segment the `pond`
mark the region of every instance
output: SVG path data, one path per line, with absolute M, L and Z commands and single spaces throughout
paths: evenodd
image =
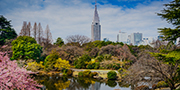
M 37 76 L 39 77 L 35 77 L 35 81 L 36 79 L 40 84 L 45 85 L 41 88 L 44 90 L 72 90 L 112 90 L 116 89 L 127 90 L 131 90 L 129 86 L 127 85 L 122 86 L 121 83 L 116 82 L 115 80 L 101 81 L 96 79 L 90 78 L 78 77 L 80 78 L 74 77 L 68 77 L 52 76 Z

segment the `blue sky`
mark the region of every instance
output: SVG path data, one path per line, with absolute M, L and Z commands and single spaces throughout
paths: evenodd
M 34 24 L 34 22 L 41 23 L 44 31 L 47 25 L 49 25 L 54 41 L 59 37 L 63 38 L 65 40 L 66 37 L 70 35 L 76 35 L 76 34 L 88 36 L 90 39 L 91 35 L 91 25 L 93 17 L 95 0 L 0 0 L 0 15 L 5 16 L 8 20 L 12 20 L 12 24 L 18 35 L 22 27 L 23 21 L 31 22 L 32 27 Z M 156 28 L 173 27 L 166 22 L 166 21 L 161 19 L 161 18 L 155 14 L 159 12 L 163 9 L 163 4 L 168 3 L 173 0 L 97 0 L 98 6 L 98 11 L 102 28 L 102 38 L 108 38 L 112 41 L 117 41 L 117 35 L 120 30 L 129 34 L 136 32 L 143 33 L 143 37 L 151 37 L 155 38 L 158 34 Z

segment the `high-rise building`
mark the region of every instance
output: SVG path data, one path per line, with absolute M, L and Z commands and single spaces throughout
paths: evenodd
M 131 36 L 131 43 L 134 45 L 138 45 L 142 40 L 142 33 L 138 33 L 140 32 L 136 33 L 132 33 Z
M 94 15 L 91 27 L 91 37 L 92 41 L 101 40 L 101 27 L 98 13 L 97 8 L 97 3 L 96 1 L 95 8 Z
M 117 42 L 120 42 L 127 43 L 128 37 L 128 36 L 126 32 L 122 32 L 120 31 L 117 36 Z

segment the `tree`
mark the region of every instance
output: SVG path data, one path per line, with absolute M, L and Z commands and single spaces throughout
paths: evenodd
M 22 60 L 32 59 L 36 60 L 40 58 L 42 51 L 42 47 L 38 44 L 36 42 L 34 38 L 27 36 L 20 36 L 10 44 L 14 45 L 12 46 L 13 54 L 12 58 L 10 59 L 24 59 Z
M 81 35 L 70 35 L 72 36 L 68 36 L 66 39 L 67 42 L 70 43 L 79 43 L 77 44 L 82 45 L 86 43 L 90 42 L 90 40 L 87 36 Z
M 83 49 L 76 46 L 66 46 L 61 48 L 63 48 L 63 51 L 60 51 L 60 57 L 63 59 L 67 60 L 71 63 L 73 63 L 76 58 L 78 58 L 78 57 L 83 55 L 84 53 Z
M 35 40 L 37 41 L 38 29 L 38 27 L 35 21 L 34 26 L 32 30 L 33 30 L 33 35 Z
M 49 55 L 46 57 L 44 65 L 45 65 L 45 70 L 50 71 L 51 70 L 55 70 L 55 66 L 54 68 L 56 62 L 59 57 L 60 59 L 59 54 L 56 50 L 52 50 L 50 55 Z
M 43 34 L 44 36 L 43 31 L 43 30 L 40 23 L 39 22 L 37 29 L 37 43 L 41 45 L 42 45 L 43 39 Z
M 37 82 L 32 79 L 31 78 L 29 74 L 34 74 L 33 72 L 29 71 L 28 71 L 24 68 L 22 68 L 18 67 L 16 61 L 14 60 L 15 61 L 10 61 L 9 58 L 6 53 L 4 53 L 0 52 L 0 73 L 1 71 L 0 80 L 0 89 L 3 90 L 11 90 L 9 89 L 18 90 L 40 90 L 35 87 L 42 87 L 41 85 L 37 84 Z
M 65 44 L 64 43 L 64 42 L 62 38 L 58 37 L 55 43 L 54 44 L 59 46 L 60 47 Z
M 12 39 L 17 37 L 17 34 L 13 28 L 10 28 L 13 26 L 9 23 L 12 21 L 8 21 L 6 18 L 1 15 L 0 16 L 0 45 L 3 45 L 4 44 L 6 39 Z
M 49 44 L 51 44 L 53 40 L 52 41 L 52 36 L 48 25 L 47 24 L 44 37 L 44 42 L 43 40 L 44 43 L 44 45 L 45 49 Z
M 180 29 L 180 0 L 174 0 L 168 4 L 165 4 L 163 5 L 167 8 L 164 8 L 161 12 L 163 13 L 158 13 L 157 15 L 162 17 L 164 19 L 169 23 L 175 26 L 175 27 L 174 29 L 170 28 L 159 28 L 160 32 L 159 30 L 159 33 L 164 36 L 163 39 L 166 40 L 173 42 L 175 42 L 178 37 L 179 39 L 180 35 L 180 31 L 179 33 Z
M 139 61 L 138 59 L 129 69 L 127 73 L 127 75 L 124 79 L 125 82 L 128 82 L 132 84 L 132 85 L 136 85 L 146 83 L 146 84 L 149 83 L 149 85 L 152 85 L 159 82 L 160 81 L 165 81 L 171 89 L 172 90 L 176 89 L 180 84 L 179 85 L 180 79 L 180 67 L 179 69 L 180 63 L 180 54 L 179 56 L 180 50 L 169 51 L 157 53 L 149 53 L 149 51 L 146 51 L 146 50 L 138 54 Z M 150 77 L 149 79 L 145 79 L 145 77 Z
M 31 31 L 31 25 L 29 21 L 28 25 L 26 21 L 24 21 L 23 24 L 21 31 L 19 35 L 22 36 L 30 36 L 31 34 L 30 35 Z

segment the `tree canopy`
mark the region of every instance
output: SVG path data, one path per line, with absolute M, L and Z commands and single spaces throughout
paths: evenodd
M 59 46 L 60 48 L 64 43 L 64 42 L 62 38 L 58 37 L 55 43 L 54 44 Z
M 162 35 L 164 35 L 163 39 L 166 40 L 175 42 L 178 37 L 179 39 L 180 35 L 180 0 L 174 0 L 168 4 L 164 4 L 164 6 L 167 8 L 164 8 L 161 12 L 163 13 L 158 13 L 157 15 L 166 20 L 166 21 L 174 26 L 176 27 L 174 29 L 165 27 L 166 28 L 159 28 L 160 31 L 158 32 Z
M 10 27 L 12 27 L 13 26 L 9 23 L 12 21 L 8 21 L 4 16 L 0 15 L 0 45 L 3 45 L 4 44 L 6 39 L 12 39 L 16 37 L 17 37 L 17 35 L 14 29 Z
M 36 60 L 40 58 L 42 51 L 42 47 L 38 44 L 36 42 L 34 38 L 27 36 L 20 36 L 10 44 L 14 45 L 12 46 L 13 54 L 12 58 L 10 59 L 27 59 L 25 60 L 29 59 L 33 59 Z

